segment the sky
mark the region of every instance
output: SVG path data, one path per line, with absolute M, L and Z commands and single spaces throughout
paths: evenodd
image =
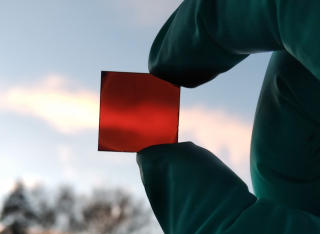
M 136 196 L 146 199 L 134 153 L 98 152 L 99 95 L 100 91 L 100 75 L 102 71 L 148 72 L 147 64 L 149 51 L 154 38 L 165 21 L 181 2 L 181 0 L 99 0 L 83 1 L 67 0 L 44 1 L 2 0 L 0 4 L 0 183 L 0 202 L 9 193 L 17 179 L 23 180 L 30 188 L 41 184 L 53 188 L 62 184 L 72 185 L 77 191 L 85 193 L 94 188 L 104 187 L 109 188 L 121 187 Z M 179 141 L 191 141 L 211 151 L 216 155 L 241 177 L 252 191 L 249 166 L 250 140 L 255 111 L 264 75 L 271 53 L 262 53 L 250 56 L 231 70 L 219 76 L 212 81 L 195 89 L 182 88 L 181 93 L 179 132 Z

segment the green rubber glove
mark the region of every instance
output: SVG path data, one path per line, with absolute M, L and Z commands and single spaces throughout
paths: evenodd
M 251 174 L 253 183 L 254 191 L 257 197 L 264 198 L 294 208 L 300 209 L 311 213 L 320 217 L 320 82 L 300 63 L 295 59 L 286 51 L 273 52 L 266 74 L 260 95 L 255 118 L 251 146 Z
M 152 208 L 165 234 L 272 234 L 300 234 L 304 233 L 313 234 L 320 234 L 320 218 L 303 211 L 293 209 L 262 199 L 258 199 L 249 192 L 245 183 L 215 156 L 210 152 L 189 142 L 173 144 L 151 146 L 140 151 L 137 155 L 137 161 L 140 167 L 141 177 Z
M 283 234 L 320 233 L 320 154 L 320 42 L 320 29 L 317 24 L 320 20 L 320 1 L 257 0 L 185 0 L 164 25 L 153 43 L 149 58 L 149 69 L 152 74 L 180 86 L 193 87 L 203 84 L 231 68 L 252 53 L 277 50 L 272 56 L 262 89 L 257 108 L 252 137 L 251 152 L 251 171 L 254 190 L 258 200 L 249 193 L 241 180 L 209 152 L 188 143 L 169 145 L 152 146 L 138 153 L 138 161 L 147 194 L 153 209 L 165 233 L 231 233 L 247 234 L 266 233 Z
M 315 76 L 320 80 L 320 29 L 319 25 L 320 19 L 320 1 L 316 0 L 236 0 L 185 0 L 173 14 L 159 32 L 152 46 L 149 58 L 149 69 L 151 73 L 160 78 L 185 87 L 195 87 L 209 81 L 219 74 L 228 70 L 252 53 L 285 49 L 299 61 Z

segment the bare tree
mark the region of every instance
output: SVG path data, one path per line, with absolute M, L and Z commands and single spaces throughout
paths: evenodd
M 142 203 L 135 200 L 128 194 L 120 190 L 113 191 L 99 190 L 94 192 L 89 202 L 85 206 L 83 210 L 83 215 L 87 230 L 88 233 L 99 234 L 105 234 L 132 233 L 143 229 L 151 224 L 151 210 L 144 208 Z
M 7 222 L 11 229 L 18 229 L 12 234 L 26 234 L 26 227 L 31 225 L 44 233 L 54 230 L 62 232 L 87 234 L 148 234 L 163 233 L 153 218 L 151 209 L 146 207 L 142 201 L 134 198 L 131 194 L 119 189 L 102 189 L 94 190 L 90 196 L 77 195 L 70 186 L 65 186 L 61 187 L 55 192 L 48 193 L 43 187 L 38 187 L 28 191 L 25 191 L 21 183 L 14 192 L 10 194 L 5 203 L 1 218 L 3 220 L 9 220 L 9 216 L 13 217 L 10 222 Z M 25 197 L 26 192 L 30 198 L 30 203 Z
M 53 229 L 56 223 L 56 210 L 54 206 L 54 203 L 52 199 L 48 194 L 46 190 L 43 186 L 38 186 L 29 191 L 31 200 L 31 203 L 37 215 L 36 224 L 38 227 L 44 230 L 48 230 Z

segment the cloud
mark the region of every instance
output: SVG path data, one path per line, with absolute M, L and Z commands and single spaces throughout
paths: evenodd
M 163 24 L 168 17 L 172 14 L 182 1 L 183 0 L 116 0 L 111 3 L 123 17 L 127 17 L 134 20 L 133 21 L 137 24 L 141 26 L 152 26 L 161 23 Z
M 41 83 L 32 86 L 20 86 L 11 88 L 4 92 L 0 93 L 0 111 L 7 111 L 19 114 L 36 117 L 48 123 L 57 130 L 63 133 L 69 134 L 88 129 L 98 129 L 99 119 L 99 95 L 91 91 L 78 87 L 67 82 L 64 78 L 57 76 L 50 76 Z M 249 164 L 249 158 L 252 124 L 243 121 L 236 117 L 222 110 L 218 110 L 202 107 L 195 107 L 191 108 L 181 108 L 180 116 L 179 137 L 180 142 L 190 140 L 214 153 L 250 185 Z M 112 154 L 108 159 L 115 162 L 123 164 L 130 164 L 135 162 L 130 156 L 126 157 L 122 157 Z M 69 157 L 69 150 L 62 148 L 60 154 L 60 160 L 68 165 Z M 74 174 L 72 168 L 68 167 L 67 168 L 71 177 Z
M 35 117 L 45 121 L 62 133 L 72 133 L 87 129 L 97 129 L 99 121 L 99 96 L 93 92 L 79 88 L 75 88 L 63 78 L 59 76 L 50 76 L 45 79 L 44 82 L 31 86 L 22 86 L 14 87 L 6 91 L 0 93 L 0 97 L 1 101 L 0 106 L 0 111 L 11 112 Z
M 192 107 L 194 108 L 182 109 L 180 114 L 179 135 L 179 141 L 185 141 L 190 140 L 202 147 L 206 148 L 217 156 L 223 161 L 243 179 L 247 184 L 251 184 L 250 180 L 249 159 L 252 124 L 243 121 L 236 117 L 221 110 L 217 110 L 200 107 Z

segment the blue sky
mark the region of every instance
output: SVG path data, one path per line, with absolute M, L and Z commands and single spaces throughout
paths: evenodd
M 41 183 L 52 188 L 61 184 L 71 184 L 81 192 L 87 192 L 93 187 L 122 187 L 139 196 L 145 198 L 138 168 L 135 162 L 135 154 L 101 152 L 97 152 L 98 130 L 98 114 L 100 79 L 100 71 L 118 71 L 147 72 L 147 58 L 152 41 L 165 21 L 182 0 L 140 0 L 44 1 L 11 1 L 0 1 L 0 143 L 0 199 L 9 192 L 15 180 L 21 178 L 31 187 Z M 181 104 L 180 141 L 190 140 L 212 151 L 240 175 L 250 188 L 249 161 L 249 146 L 255 109 L 267 64 L 271 54 L 265 53 L 250 56 L 236 67 L 206 84 L 195 89 L 182 89 Z M 195 123 L 194 118 L 201 120 Z

